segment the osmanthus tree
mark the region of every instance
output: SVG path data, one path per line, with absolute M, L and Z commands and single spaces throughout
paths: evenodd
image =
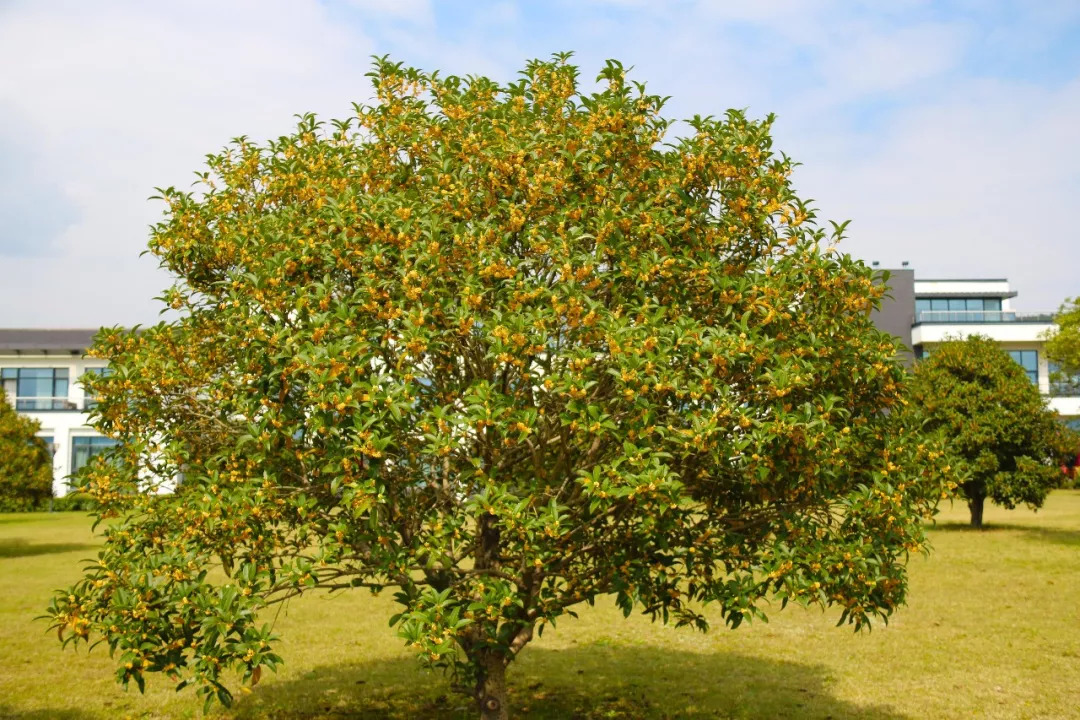
M 471 690 L 482 718 L 507 717 L 505 669 L 533 637 L 576 606 L 610 594 L 621 610 L 706 628 L 706 610 L 732 626 L 761 615 L 766 599 L 842 608 L 841 622 L 862 626 L 905 600 L 905 558 L 925 546 L 921 523 L 948 489 L 942 453 L 902 433 L 897 421 L 904 377 L 893 340 L 872 327 L 868 313 L 882 294 L 867 266 L 837 252 L 789 183 L 793 163 L 771 149 L 770 124 L 736 113 L 689 121 L 693 134 L 664 146 L 663 100 L 628 82 L 619 63 L 606 64 L 598 93 L 579 90 L 576 68 L 558 57 L 529 63 L 516 83 L 437 76 L 379 59 L 372 74 L 378 102 L 328 126 L 303 116 L 295 133 L 263 145 L 241 138 L 210 159 L 200 195 L 166 189 L 167 216 L 153 231 L 150 248 L 177 281 L 163 296 L 179 319 L 136 331 L 104 330 L 93 348 L 115 371 L 92 381 L 98 429 L 122 443 L 110 463 L 98 463 L 81 481 L 106 518 L 104 551 L 78 584 L 56 596 L 51 612 L 64 642 L 101 638 L 118 654 L 121 683 L 158 671 L 228 703 L 229 670 L 251 685 L 277 663 L 271 628 L 256 619 L 267 606 L 309 591 L 394 588 L 402 610 L 392 620 L 409 646 Z M 145 492 L 159 479 L 183 475 L 174 493 Z
M 36 436 L 41 424 L 31 419 L 20 415 L 11 406 L 4 394 L 0 391 L 0 512 L 26 511 L 44 509 L 52 497 L 52 457 L 44 440 Z
M 919 361 L 914 369 L 906 415 L 920 424 L 926 433 L 939 433 L 945 438 L 949 454 L 965 478 L 959 486 L 969 505 L 972 526 L 982 527 L 985 499 L 1011 509 L 1022 502 L 1034 508 L 1041 507 L 1049 490 L 1061 483 L 1060 454 L 1066 444 L 1065 429 L 1021 367 L 991 339 L 971 335 L 966 339 L 943 343 L 926 359 Z

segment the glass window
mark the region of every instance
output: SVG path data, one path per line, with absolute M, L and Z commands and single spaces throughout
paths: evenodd
M 967 319 L 972 322 L 983 322 L 986 316 L 981 312 L 983 309 L 983 298 L 968 298 L 964 300 Z
M 1001 298 L 917 298 L 916 303 L 916 314 L 918 321 L 939 322 L 999 322 L 1003 319 L 1001 313 Z
M 953 323 L 965 323 L 972 319 L 968 315 L 968 302 L 967 298 L 948 298 L 948 322 Z
M 6 368 L 3 374 L 4 390 L 9 393 L 14 388 L 16 410 L 42 410 L 73 409 L 67 400 L 69 379 L 67 368 Z
M 72 437 L 72 450 L 71 473 L 76 472 L 88 464 L 91 458 L 104 452 L 118 444 L 116 440 L 109 438 L 97 436 L 89 437 Z
M 1038 353 L 1034 350 L 1009 350 L 1008 353 L 1013 360 L 1020 364 L 1024 369 L 1029 378 L 1033 383 L 1038 384 Z
M 17 387 L 18 398 L 31 398 L 52 397 L 54 378 L 52 369 L 35 369 L 20 370 Z
M 968 303 L 967 299 L 961 298 L 948 298 L 948 321 L 951 323 L 962 323 L 968 321 Z
M 1037 370 L 1037 352 L 1033 350 L 1022 350 L 1016 351 L 1019 356 L 1019 363 L 1027 370 Z

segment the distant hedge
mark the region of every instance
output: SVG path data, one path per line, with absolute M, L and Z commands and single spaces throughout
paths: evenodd
M 52 505 L 51 509 L 56 512 L 71 511 L 89 511 L 95 509 L 97 503 L 90 497 L 81 493 L 75 492 L 53 499 Z

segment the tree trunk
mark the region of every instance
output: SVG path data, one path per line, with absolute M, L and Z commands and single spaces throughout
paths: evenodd
M 968 502 L 969 508 L 971 515 L 971 527 L 982 529 L 983 524 L 983 516 L 985 497 L 980 495 L 971 497 Z
M 471 641 L 462 645 L 477 669 L 477 678 L 474 695 L 481 720 L 509 720 L 508 708 L 506 681 L 506 668 L 512 656 L 492 647 L 478 647 Z M 478 520 L 478 533 L 480 544 L 476 554 L 474 568 L 479 569 L 498 569 L 500 562 L 500 530 L 492 521 L 492 516 L 485 513 Z M 482 640 L 484 633 L 478 632 L 476 640 Z
M 496 652 L 487 651 L 478 659 L 479 675 L 476 686 L 475 695 L 481 720 L 509 720 L 508 709 L 506 678 L 506 664 L 503 658 Z

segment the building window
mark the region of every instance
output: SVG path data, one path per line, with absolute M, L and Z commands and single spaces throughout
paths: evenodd
M 14 407 L 16 403 L 16 399 L 18 380 L 18 368 L 2 368 L 0 371 L 0 383 L 9 403 Z
M 1031 381 L 1037 385 L 1038 383 L 1038 353 L 1034 350 L 1009 350 L 1008 353 L 1025 371 Z
M 97 436 L 89 437 L 72 437 L 72 451 L 71 472 L 74 473 L 87 465 L 91 458 L 105 452 L 118 444 L 116 440 L 109 438 Z
M 1050 375 L 1050 395 L 1070 397 L 1080 396 L 1080 375 L 1071 375 L 1063 374 L 1058 364 L 1051 361 L 1048 368 Z
M 917 298 L 916 303 L 916 316 L 917 322 L 1000 322 L 1003 318 L 1001 298 Z
M 68 400 L 68 391 L 69 377 L 67 368 L 2 368 L 0 372 L 0 380 L 3 384 L 4 393 L 15 399 L 15 409 L 24 411 L 77 409 L 75 405 Z

